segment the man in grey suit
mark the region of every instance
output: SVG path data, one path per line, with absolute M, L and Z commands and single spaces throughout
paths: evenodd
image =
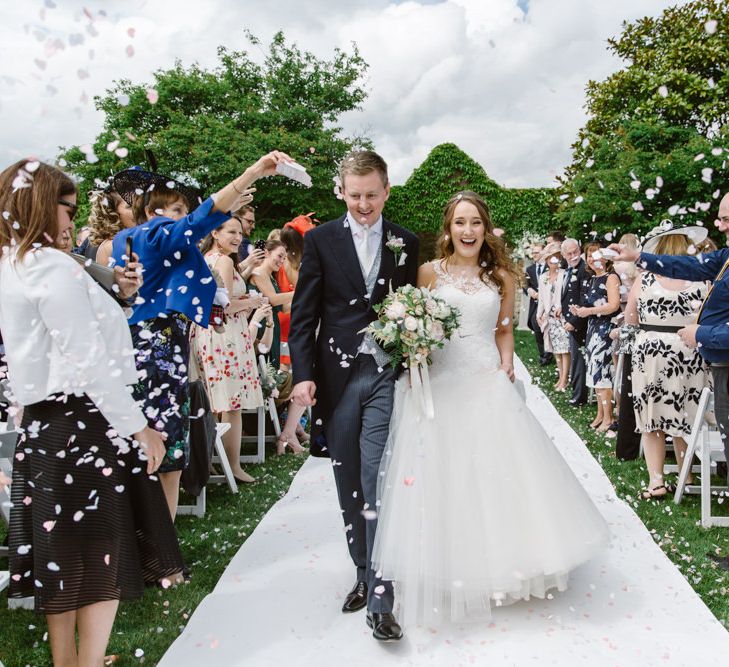
M 362 150 L 345 158 L 340 169 L 341 186 L 348 213 L 308 232 L 304 238 L 304 251 L 292 307 L 289 341 L 294 384 L 292 399 L 300 404 L 313 406 L 312 455 L 331 456 L 349 551 L 356 568 L 356 583 L 345 599 L 342 611 L 348 613 L 367 607 L 367 622 L 377 640 L 387 641 L 401 639 L 402 631 L 393 615 L 393 583 L 380 579 L 370 565 L 377 520 L 376 492 L 379 467 L 388 436 L 396 373 L 390 366 L 388 357 L 372 338 L 360 332 L 377 317 L 372 306 L 381 302 L 389 290 L 417 282 L 418 240 L 411 232 L 382 218 L 382 212 L 390 190 L 386 164 L 378 154 Z

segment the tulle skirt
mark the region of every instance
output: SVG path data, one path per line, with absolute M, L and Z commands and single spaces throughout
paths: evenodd
M 435 419 L 423 419 L 419 402 L 415 402 L 406 376 L 397 382 L 390 436 L 380 473 L 378 527 L 373 553 L 373 564 L 386 580 L 396 580 L 400 619 L 407 624 L 489 618 L 492 607 L 535 596 L 543 599 L 549 589 L 565 590 L 569 572 L 606 546 L 609 535 L 607 524 L 557 449 L 502 370 L 455 377 L 452 373 L 432 376 Z

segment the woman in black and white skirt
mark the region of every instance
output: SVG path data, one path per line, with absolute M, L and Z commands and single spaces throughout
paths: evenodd
M 46 614 L 54 665 L 101 665 L 119 601 L 141 596 L 145 582 L 157 582 L 180 572 L 183 565 L 175 532 L 158 479 L 153 475 L 165 454 L 164 435 L 148 427 L 146 417 L 132 399 L 129 386 L 137 380 L 131 338 L 122 309 L 73 259 L 58 249 L 58 240 L 69 233 L 76 210 L 76 191 L 73 181 L 56 168 L 34 161 L 22 160 L 0 173 L 0 208 L 8 213 L 0 229 L 0 314 L 10 386 L 16 403 L 24 408 L 20 436 L 13 464 L 12 503 L 9 532 L 10 598 L 34 596 L 36 612 Z

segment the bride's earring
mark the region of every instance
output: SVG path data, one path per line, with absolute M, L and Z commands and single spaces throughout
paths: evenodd
M 450 237 L 447 233 L 445 236 L 444 234 L 444 240 L 447 241 L 451 238 Z

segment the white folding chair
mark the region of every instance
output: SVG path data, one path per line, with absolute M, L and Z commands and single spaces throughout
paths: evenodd
M 217 423 L 213 455 L 213 462 L 220 464 L 223 469 L 223 475 L 211 475 L 209 479 L 209 483 L 227 483 L 232 494 L 238 494 L 238 488 L 225 452 L 222 441 L 222 437 L 230 428 L 230 423 Z M 193 505 L 179 505 L 177 511 L 177 515 L 192 515 L 201 518 L 205 515 L 206 509 L 206 489 L 204 486 Z
M 713 409 L 713 394 L 708 387 L 702 391 L 697 412 L 690 435 L 687 440 L 687 451 L 681 470 L 674 498 L 676 504 L 680 503 L 685 493 L 701 493 L 701 523 L 703 527 L 720 526 L 725 527 L 729 526 L 729 516 L 712 516 L 711 511 L 711 494 L 723 494 L 729 498 L 729 486 L 711 486 L 711 474 L 716 471 L 716 463 L 726 461 L 723 444 L 719 430 L 712 427 L 707 423 L 706 414 Z M 700 486 L 685 484 L 690 470 L 700 472 L 701 478 Z M 700 461 L 700 466 L 693 466 L 692 462 L 695 455 Z
M 15 431 L 0 431 L 0 469 L 8 478 L 12 478 L 12 465 L 18 433 Z M 9 519 L 11 502 L 10 497 L 10 488 L 6 487 L 5 489 L 0 491 L 0 515 L 7 525 L 9 525 Z M 7 547 L 0 546 L 0 556 L 7 556 Z

